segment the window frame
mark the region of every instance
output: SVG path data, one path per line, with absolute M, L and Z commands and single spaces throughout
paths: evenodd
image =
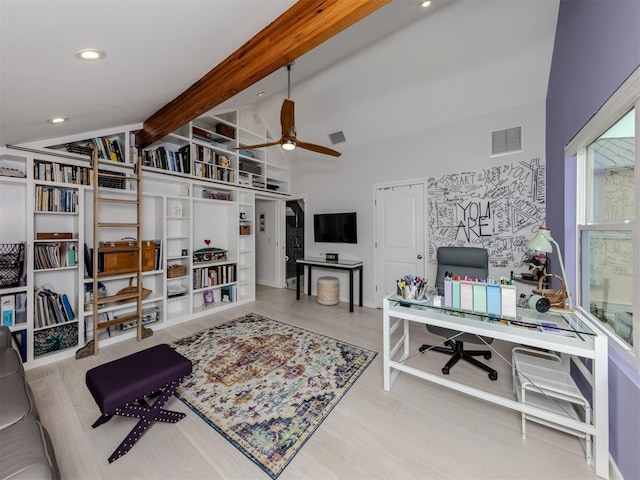
M 631 231 L 635 253 L 633 262 L 634 276 L 633 290 L 635 300 L 640 298 L 640 236 L 638 230 L 640 215 L 640 68 L 637 68 L 633 73 L 584 126 L 567 145 L 565 151 L 565 158 L 577 157 L 576 212 L 575 265 L 578 284 L 582 285 L 583 280 L 581 264 L 581 240 L 584 233 L 590 231 Z M 587 151 L 588 147 L 632 109 L 635 109 L 635 163 L 634 169 L 635 193 L 635 205 L 634 220 L 627 222 L 587 223 L 588 205 L 586 198 L 592 186 L 589 179 Z M 638 371 L 640 371 L 640 300 L 633 303 L 633 346 L 629 345 L 608 329 L 602 328 L 610 340 L 609 345 Z M 580 287 L 576 293 L 578 306 L 582 303 Z

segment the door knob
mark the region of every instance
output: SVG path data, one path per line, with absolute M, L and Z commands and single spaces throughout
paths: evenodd
M 418 254 L 417 257 L 417 259 L 421 260 L 423 258 L 422 255 Z

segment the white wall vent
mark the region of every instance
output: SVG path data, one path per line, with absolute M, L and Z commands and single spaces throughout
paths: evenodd
M 517 152 L 522 152 L 522 127 L 513 127 L 506 129 L 492 132 L 492 148 L 491 155 L 494 156 Z
M 332 144 L 333 145 L 345 142 L 346 140 L 343 131 L 339 131 L 328 135 Z

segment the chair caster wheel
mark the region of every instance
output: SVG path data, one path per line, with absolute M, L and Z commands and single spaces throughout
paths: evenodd
M 444 367 L 443 369 L 442 367 L 442 373 L 446 375 L 450 374 L 449 373 L 449 369 L 448 367 Z
M 489 373 L 488 376 L 490 380 L 495 381 L 497 380 L 498 376 L 496 372 L 491 372 L 493 373 Z
M 491 359 L 492 356 L 491 352 L 488 352 L 483 355 L 484 359 L 488 360 Z

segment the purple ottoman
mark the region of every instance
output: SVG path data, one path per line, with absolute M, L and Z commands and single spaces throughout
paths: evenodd
M 162 409 L 169 398 L 173 395 L 183 379 L 192 372 L 192 362 L 165 344 L 161 344 L 91 369 L 86 374 L 86 384 L 102 414 L 91 427 L 95 428 L 111 419 L 113 415 L 141 418 L 126 438 L 108 459 L 110 463 L 127 453 L 144 433 L 153 421 L 174 423 L 184 418 L 185 414 Z M 145 397 L 157 397 L 151 406 L 146 402 Z

